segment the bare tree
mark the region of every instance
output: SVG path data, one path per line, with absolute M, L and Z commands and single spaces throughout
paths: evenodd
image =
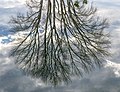
M 33 77 L 40 78 L 45 82 L 48 83 L 48 82 L 54 85 L 57 85 L 62 82 L 67 83 L 71 80 L 71 77 L 76 75 L 78 76 L 82 76 L 84 72 L 88 73 L 92 70 L 97 66 L 101 66 L 105 58 L 108 54 L 107 49 L 110 43 L 108 36 L 103 30 L 108 26 L 106 19 L 101 19 L 95 15 L 96 9 L 97 8 L 89 7 L 83 3 L 87 3 L 87 1 L 85 0 L 83 2 L 79 0 L 76 1 L 72 0 L 29 0 L 27 3 L 29 10 L 26 15 L 20 14 L 16 17 L 12 18 L 12 23 L 17 26 L 14 27 L 19 28 L 20 28 L 20 32 L 22 29 L 23 31 L 28 29 L 29 33 L 18 46 L 14 48 L 12 56 L 13 54 L 16 58 L 16 62 L 19 66 L 21 68 L 28 74 L 32 75 Z

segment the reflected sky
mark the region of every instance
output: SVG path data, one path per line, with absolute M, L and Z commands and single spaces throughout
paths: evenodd
M 109 28 L 106 30 L 110 31 L 111 35 L 111 38 L 110 38 L 112 42 L 111 47 L 112 47 L 110 50 L 112 54 L 108 61 L 107 62 L 104 67 L 103 66 L 100 70 L 96 70 L 89 74 L 87 74 L 83 77 L 85 78 L 77 79 L 79 78 L 73 79 L 73 82 L 66 86 L 61 86 L 54 88 L 52 86 L 48 85 L 45 84 L 40 81 L 40 79 L 33 79 L 29 76 L 25 76 L 22 70 L 18 69 L 14 62 L 13 58 L 8 57 L 8 52 L 9 54 L 10 48 L 15 44 L 13 43 L 5 43 L 3 42 L 7 40 L 5 39 L 14 39 L 18 37 L 18 36 L 23 33 L 13 34 L 8 34 L 5 36 L 1 35 L 2 34 L 5 32 L 9 32 L 8 31 L 4 31 L 7 24 L 10 16 L 15 16 L 18 11 L 23 12 L 25 12 L 24 7 L 24 1 L 26 0 L 0 0 L 0 27 L 4 27 L 1 29 L 0 28 L 0 63 L 0 92 L 120 92 L 120 38 L 120 0 L 91 0 L 88 2 L 93 2 L 93 5 L 97 7 L 99 9 L 98 10 L 97 14 L 102 17 L 104 18 L 107 17 L 110 24 Z

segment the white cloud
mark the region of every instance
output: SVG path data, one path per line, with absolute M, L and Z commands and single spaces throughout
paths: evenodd
M 120 35 L 120 18 L 119 20 L 120 12 L 119 7 L 117 6 L 120 2 L 120 0 L 95 0 L 96 6 L 99 5 L 98 14 L 104 17 L 108 17 L 109 21 L 110 19 L 111 24 L 110 28 L 107 30 L 110 30 L 112 34 L 112 39 L 111 37 L 112 43 L 112 49 L 111 47 L 112 57 L 109 59 L 112 61 L 107 60 L 107 62 L 104 67 L 100 69 L 96 69 L 96 70 L 89 74 L 86 74 L 84 78 L 80 79 L 77 78 L 73 80 L 74 81 L 67 86 L 61 86 L 54 88 L 48 85 L 43 84 L 39 79 L 33 79 L 28 76 L 25 76 L 22 70 L 18 69 L 16 65 L 14 63 L 14 59 L 9 57 L 8 56 L 9 52 L 11 48 L 17 41 L 15 40 L 13 42 L 4 44 L 2 43 L 1 43 L 3 39 L 8 39 L 8 37 L 11 37 L 12 39 L 17 39 L 19 36 L 24 34 L 19 33 L 12 35 L 4 36 L 6 37 L 1 36 L 0 39 L 0 92 L 120 92 L 120 63 L 120 55 L 116 53 L 120 53 L 120 48 L 119 50 L 120 43 L 120 39 L 119 41 Z M 24 4 L 24 0 L 0 0 L 3 3 L 0 3 L 0 7 L 7 9 L 7 12 L 5 14 L 4 12 L 6 11 L 0 11 L 2 16 L 3 12 L 4 14 L 5 15 L 10 13 L 9 10 L 11 10 L 11 11 L 11 15 L 12 14 L 16 13 L 10 9 L 15 9 L 13 7 L 17 8 L 18 5 L 20 5 Z M 110 8 L 105 8 L 108 7 Z
M 113 70 L 114 73 L 116 77 L 120 77 L 120 63 L 116 63 L 109 60 L 106 60 L 107 62 L 105 66 L 103 67 L 108 68 L 112 70 Z
M 1 0 L 0 0 L 1 4 L 0 2 L 0 8 L 13 8 L 17 6 L 18 7 L 24 4 L 25 4 L 25 0 L 3 0 L 5 1 Z

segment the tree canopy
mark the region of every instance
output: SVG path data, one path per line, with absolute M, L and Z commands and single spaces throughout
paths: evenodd
M 13 49 L 13 53 L 12 54 L 16 59 L 16 64 L 18 64 L 20 68 L 22 68 L 28 74 L 34 77 L 39 78 L 45 82 L 50 83 L 54 85 L 58 85 L 58 84 L 63 82 L 68 83 L 71 79 L 72 76 L 82 76 L 85 72 L 89 72 L 95 68 L 97 66 L 101 66 L 106 56 L 110 54 L 106 51 L 109 46 L 110 42 L 108 36 L 109 35 L 104 32 L 104 30 L 108 25 L 106 19 L 101 19 L 97 16 L 95 14 L 97 9 L 92 6 L 92 5 L 88 7 L 87 2 L 87 0 L 82 0 L 84 1 L 79 0 L 73 1 L 75 0 L 30 0 L 27 2 L 27 6 L 29 10 L 26 15 L 22 14 L 17 15 L 17 17 L 13 17 L 11 21 L 14 25 L 15 29 L 18 31 L 27 31 L 30 33 L 25 36 L 18 46 Z

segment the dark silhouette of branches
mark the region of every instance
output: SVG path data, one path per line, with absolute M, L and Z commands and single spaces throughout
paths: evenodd
M 103 30 L 108 26 L 106 19 L 101 19 L 95 15 L 96 9 L 97 8 L 92 7 L 88 7 L 81 2 L 77 1 L 77 2 L 72 1 L 74 0 L 30 0 L 27 3 L 29 10 L 26 15 L 19 14 L 16 18 L 14 17 L 11 22 L 16 25 L 16 28 L 19 28 L 23 30 L 27 30 L 30 31 L 26 38 L 23 38 L 23 41 L 13 50 L 13 54 L 16 58 L 16 63 L 29 74 L 33 76 L 34 77 L 40 78 L 45 82 L 49 82 L 53 84 L 54 85 L 56 85 L 62 82 L 68 83 L 71 79 L 71 77 L 75 75 L 82 76 L 84 72 L 88 73 L 92 70 L 97 66 L 101 66 L 104 59 L 108 54 L 107 49 L 110 43 L 108 36 Z

